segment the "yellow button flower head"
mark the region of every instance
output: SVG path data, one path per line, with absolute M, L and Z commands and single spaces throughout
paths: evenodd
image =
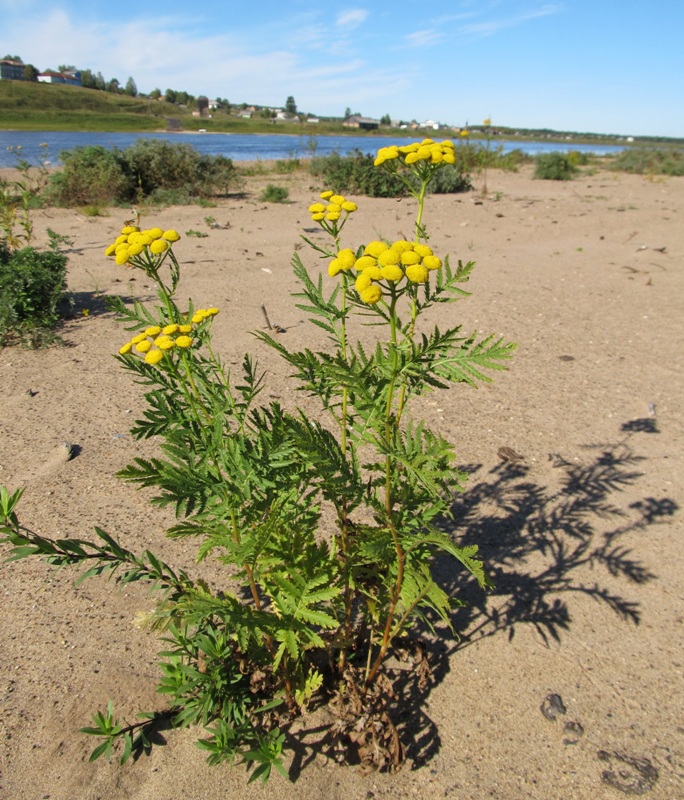
M 342 271 L 344 270 L 344 265 L 342 261 L 338 257 L 332 260 L 328 266 L 328 273 L 330 277 L 334 277 Z
M 183 349 L 187 348 L 191 346 L 194 340 L 186 335 L 182 335 L 177 338 L 175 342 L 176 346 Z
M 126 342 L 119 350 L 119 354 L 124 355 L 130 353 L 132 349 L 132 345 L 131 342 Z
M 162 238 L 164 232 L 163 232 L 161 228 L 155 227 L 142 232 L 150 236 L 154 240 Z
M 176 230 L 170 229 L 163 232 L 163 238 L 169 242 L 176 242 L 180 240 L 180 235 Z
M 330 190 L 327 190 L 320 193 L 320 197 L 325 200 L 327 200 L 331 198 L 334 194 L 334 192 Z
M 420 263 L 421 258 L 420 255 L 413 250 L 406 250 L 401 255 L 401 264 L 405 266 L 409 266 L 414 265 Z
M 354 268 L 358 271 L 362 271 L 368 268 L 377 266 L 377 260 L 369 255 L 364 255 L 355 261 Z
M 382 290 L 377 284 L 373 284 L 359 294 L 361 301 L 369 305 L 374 305 L 382 298 Z
M 140 231 L 138 230 L 140 229 L 136 226 L 126 226 L 121 230 L 122 235 L 127 236 L 132 233 Z
M 432 249 L 428 246 L 424 244 L 420 243 L 416 243 L 413 245 L 413 249 L 422 259 L 426 256 L 432 255 L 433 253 Z
M 193 328 L 194 327 L 190 324 L 182 324 L 177 327 L 180 334 L 187 334 L 191 332 Z
M 345 201 L 341 203 L 341 209 L 349 213 L 355 212 L 358 208 L 357 204 L 351 201 Z
M 179 331 L 179 325 L 174 323 L 165 326 L 161 332 L 166 335 L 170 335 L 175 333 Z
M 148 337 L 145 333 L 140 333 L 135 336 L 131 339 L 131 343 L 134 345 L 142 341 Z
M 163 356 L 163 351 L 156 349 L 148 351 L 144 359 L 147 364 L 154 365 L 158 364 L 162 360 Z
M 328 274 L 333 279 L 339 272 L 343 272 L 353 267 L 356 261 L 356 256 L 353 250 L 346 248 L 338 253 L 336 258 L 333 259 L 328 266 Z
M 414 264 L 407 267 L 406 272 L 406 276 L 412 283 L 424 283 L 428 281 L 429 277 L 428 269 L 421 264 Z
M 355 252 L 348 248 L 346 248 L 339 251 L 337 255 L 337 259 L 341 262 L 343 270 L 348 270 L 354 267 L 356 260 Z
M 327 207 L 322 203 L 315 203 L 309 206 L 308 211 L 313 214 L 321 213 L 325 213 Z
M 162 334 L 154 340 L 154 344 L 162 351 L 171 349 L 175 346 L 175 342 L 170 336 Z
M 402 269 L 397 265 L 388 265 L 381 269 L 382 278 L 390 282 L 397 282 L 401 280 L 404 276 Z
M 375 166 L 379 166 L 387 161 L 393 160 L 399 157 L 399 148 L 396 146 L 392 146 L 388 147 L 379 148 L 376 158 L 374 162 Z
M 389 245 L 385 242 L 381 241 L 372 241 L 366 246 L 364 250 L 364 254 L 372 256 L 376 258 L 383 252 L 388 249 L 389 249 Z
M 405 240 L 398 240 L 391 245 L 391 249 L 395 250 L 401 254 L 406 251 L 413 249 L 413 244 Z
M 114 255 L 116 250 L 116 244 L 112 244 L 107 247 L 105 251 L 105 255 L 108 257 Z
M 357 276 L 355 283 L 356 290 L 360 293 L 370 287 L 373 281 L 370 275 L 366 269 Z
M 161 326 L 150 326 L 144 330 L 145 336 L 153 337 L 158 335 L 161 331 Z
M 123 265 L 127 263 L 129 258 L 128 253 L 128 248 L 122 248 L 116 252 L 115 261 L 117 265 Z
M 427 269 L 431 271 L 439 269 L 442 265 L 442 261 L 437 256 L 429 255 L 422 258 L 422 263 Z
M 165 252 L 169 247 L 169 245 L 167 241 L 161 238 L 156 238 L 149 246 L 149 248 L 152 253 L 156 255 L 159 255 Z
M 378 264 L 381 266 L 396 265 L 400 263 L 401 254 L 392 248 L 388 248 L 379 254 L 378 259 Z
M 144 249 L 144 245 L 139 242 L 135 242 L 130 244 L 128 249 L 128 253 L 129 259 L 142 253 Z
M 141 341 L 134 346 L 136 350 L 141 353 L 147 353 L 151 349 L 152 345 L 150 341 L 146 339 Z

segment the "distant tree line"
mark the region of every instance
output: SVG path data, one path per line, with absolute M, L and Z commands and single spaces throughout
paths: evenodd
M 108 92 L 116 94 L 123 94 L 133 97 L 139 96 L 138 88 L 133 77 L 129 77 L 123 86 L 116 77 L 106 79 L 101 72 L 95 72 L 90 69 L 78 70 L 74 65 L 66 64 L 59 64 L 56 71 L 61 73 L 74 72 L 80 72 L 81 84 L 85 88 Z M 189 106 L 196 106 L 197 98 L 187 92 L 169 89 L 162 95 L 160 88 L 154 88 L 147 97 L 157 100 L 163 96 L 166 101 L 173 104 Z M 25 64 L 22 79 L 29 81 L 36 82 L 40 72 L 33 64 Z M 2 59 L 24 64 L 20 56 L 7 54 Z M 230 104 L 227 99 L 217 98 L 218 108 L 230 109 Z

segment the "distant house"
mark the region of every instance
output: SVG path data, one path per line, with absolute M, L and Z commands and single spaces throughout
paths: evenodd
M 82 86 L 81 75 L 80 71 L 68 72 L 58 72 L 51 70 L 46 71 L 38 74 L 37 81 L 45 83 L 62 84 L 78 86 Z
M 0 60 L 0 79 L 9 80 L 23 80 L 23 73 L 25 66 L 23 63 L 8 59 Z
M 353 115 L 346 118 L 342 123 L 343 127 L 355 128 L 365 130 L 374 130 L 378 129 L 380 124 L 379 120 L 363 117 L 359 115 Z
M 283 110 L 277 110 L 276 113 L 275 120 L 279 122 L 300 122 L 300 118 L 298 115 L 289 113 Z

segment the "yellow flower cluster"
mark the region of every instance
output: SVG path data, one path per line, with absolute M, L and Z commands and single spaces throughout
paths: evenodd
M 427 138 L 420 143 L 414 143 L 401 146 L 393 145 L 379 149 L 374 164 L 379 166 L 386 162 L 390 162 L 396 160 L 409 166 L 420 162 L 424 162 L 434 165 L 455 163 L 454 143 L 448 139 L 440 142 Z
M 323 203 L 319 202 L 312 204 L 308 209 L 312 216 L 312 220 L 319 222 L 326 220 L 329 222 L 336 222 L 344 215 L 344 220 L 350 214 L 356 211 L 358 207 L 354 202 L 346 200 L 342 195 L 336 194 L 329 190 L 321 193 L 320 196 L 322 200 L 327 201 L 327 205 Z
M 148 263 L 161 259 L 174 242 L 181 238 L 177 231 L 171 230 L 164 231 L 157 227 L 141 230 L 136 226 L 131 225 L 123 228 L 120 234 L 113 243 L 106 248 L 104 255 L 114 257 L 117 265 L 123 265 L 131 263 L 135 264 L 137 258 L 141 258 Z
M 145 362 L 152 365 L 158 364 L 162 359 L 165 353 L 175 349 L 186 350 L 193 345 L 194 339 L 191 335 L 194 329 L 220 312 L 217 308 L 197 309 L 188 322 L 180 324 L 172 323 L 163 327 L 156 325 L 150 326 L 140 333 L 136 335 L 119 349 L 120 355 L 139 355 L 143 357 Z
M 381 299 L 383 292 L 383 285 L 396 284 L 405 277 L 408 282 L 415 284 L 426 283 L 429 279 L 429 272 L 438 269 L 443 265 L 441 259 L 434 255 L 431 248 L 422 243 L 399 240 L 390 245 L 381 241 L 370 242 L 364 249 L 363 254 L 359 257 L 350 249 L 341 250 L 328 266 L 328 274 L 333 277 L 342 271 L 355 270 L 359 273 L 355 281 L 355 287 L 363 303 L 373 305 Z

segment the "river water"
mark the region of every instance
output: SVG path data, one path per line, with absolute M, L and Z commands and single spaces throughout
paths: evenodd
M 226 156 L 236 161 L 250 161 L 309 157 L 313 155 L 323 156 L 335 152 L 344 155 L 358 149 L 364 153 L 374 153 L 378 148 L 392 144 L 421 141 L 423 137 L 409 138 L 370 136 L 347 136 L 267 134 L 181 133 L 114 133 L 27 131 L 0 131 L 0 167 L 14 167 L 19 157 L 35 166 L 44 157 L 53 165 L 59 164 L 59 153 L 88 145 L 99 145 L 109 149 L 127 149 L 139 139 L 161 139 L 189 144 L 201 154 Z M 491 148 L 501 147 L 504 153 L 517 149 L 532 155 L 549 152 L 576 150 L 596 155 L 604 155 L 619 152 L 625 148 L 617 145 L 562 143 L 504 140 L 496 138 L 491 141 Z M 435 139 L 445 138 L 436 134 Z

